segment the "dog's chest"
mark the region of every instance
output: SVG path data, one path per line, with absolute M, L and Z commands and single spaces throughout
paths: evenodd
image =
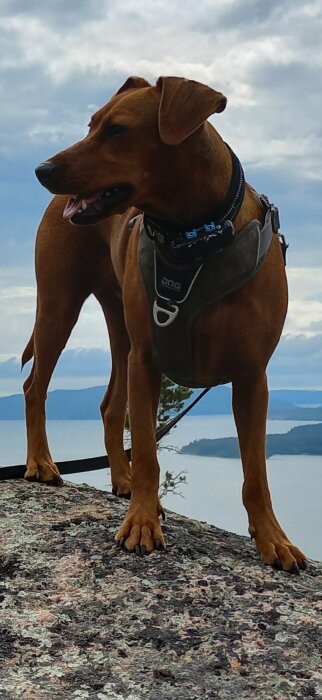
M 227 381 L 227 377 L 211 376 L 210 368 L 205 368 L 200 379 L 200 365 L 196 356 L 195 347 L 200 344 L 193 330 L 194 320 L 204 310 L 219 302 L 226 296 L 250 280 L 260 270 L 266 255 L 260 255 L 260 226 L 254 220 L 235 238 L 235 242 L 221 253 L 210 254 L 202 264 L 191 265 L 190 272 L 159 258 L 155 244 L 147 237 L 143 224 L 140 231 L 139 252 L 139 263 L 150 310 L 153 333 L 153 348 L 154 358 L 163 374 L 180 385 L 194 387 L 216 384 Z

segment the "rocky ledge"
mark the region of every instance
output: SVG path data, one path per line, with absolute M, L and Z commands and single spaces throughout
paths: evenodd
M 167 552 L 156 552 L 147 557 L 125 554 L 114 545 L 114 535 L 128 505 L 106 493 L 84 486 L 67 485 L 59 490 L 19 481 L 1 482 L 0 521 L 0 700 L 70 700 L 74 699 L 121 700 L 185 700 L 214 699 L 299 700 L 322 697 L 321 650 L 321 601 L 322 565 L 311 562 L 308 571 L 298 576 L 284 574 L 262 566 L 250 540 L 168 512 L 165 528 L 168 545 Z

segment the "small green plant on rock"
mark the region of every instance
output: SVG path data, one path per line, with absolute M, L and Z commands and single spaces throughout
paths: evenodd
M 178 495 L 183 498 L 184 497 L 181 491 L 178 491 L 178 487 L 183 484 L 187 484 L 186 472 L 187 471 L 183 470 L 175 474 L 169 471 L 165 472 L 164 478 L 160 485 L 160 491 L 159 489 L 160 499 L 170 493 Z

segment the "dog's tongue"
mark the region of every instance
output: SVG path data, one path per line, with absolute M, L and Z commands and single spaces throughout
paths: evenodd
M 98 199 L 99 195 L 96 195 L 90 198 L 72 197 L 71 196 L 68 200 L 63 212 L 63 218 L 70 219 L 78 212 L 86 209 L 88 204 L 90 204 L 94 202 Z

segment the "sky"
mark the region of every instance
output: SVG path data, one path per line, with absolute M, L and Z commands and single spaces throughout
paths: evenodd
M 270 366 L 270 385 L 274 388 L 322 388 L 322 196 L 322 0 L 307 2 L 300 0 L 204 0 L 176 3 L 171 0 L 30 0 L 0 0 L 0 87 L 1 93 L 0 140 L 0 395 L 21 392 L 20 356 L 33 328 L 35 309 L 34 244 L 37 227 L 50 197 L 35 178 L 34 169 L 37 164 L 85 135 L 91 114 L 114 94 L 129 75 L 139 75 L 154 83 L 159 75 L 177 75 L 201 81 L 224 93 L 229 98 L 226 110 L 210 120 L 241 159 L 248 181 L 260 192 L 265 192 L 280 209 L 282 229 L 290 245 L 287 270 L 290 292 L 289 312 L 282 339 Z M 94 299 L 88 299 L 54 376 L 51 388 L 75 388 L 106 383 L 110 365 L 108 338 L 101 310 Z

